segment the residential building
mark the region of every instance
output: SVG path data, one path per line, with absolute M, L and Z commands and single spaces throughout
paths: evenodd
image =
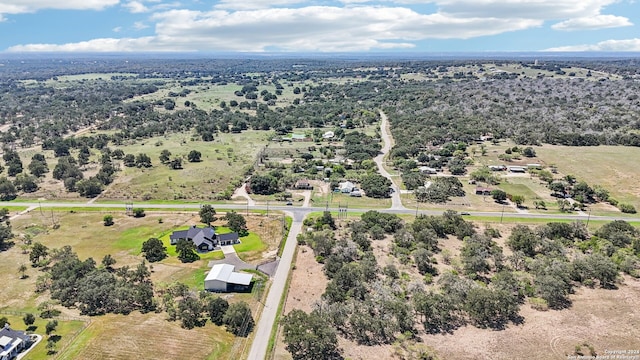
M 205 290 L 220 292 L 239 291 L 245 290 L 249 288 L 253 275 L 251 274 L 235 272 L 235 266 L 228 264 L 216 264 L 211 268 L 204 281 L 204 286 Z
M 0 331 L 0 360 L 11 360 L 17 357 L 20 352 L 30 347 L 32 342 L 31 337 L 22 331 L 13 330 L 9 327 L 9 323 L 5 325 Z

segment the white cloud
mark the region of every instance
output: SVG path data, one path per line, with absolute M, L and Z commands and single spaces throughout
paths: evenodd
M 144 23 L 140 21 L 137 22 L 134 22 L 133 27 L 136 30 L 140 30 L 150 27 Z
M 112 31 L 117 33 L 122 31 L 122 27 L 119 26 L 114 28 L 113 27 Z
M 148 12 L 150 9 L 145 6 L 142 2 L 138 1 L 130 1 L 126 3 L 122 5 L 122 6 L 126 8 L 132 13 L 141 13 Z
M 295 9 L 269 9 L 231 12 L 219 10 L 204 12 L 184 10 L 172 10 L 152 15 L 151 20 L 156 22 L 156 36 L 138 42 L 134 39 L 123 39 L 120 43 L 114 39 L 98 39 L 76 44 L 54 45 L 40 44 L 11 47 L 10 51 L 88 51 L 88 47 L 103 49 L 98 51 L 154 51 L 163 50 L 184 51 L 188 50 L 221 51 L 252 51 L 257 52 L 270 50 L 293 51 L 362 51 L 376 49 L 406 48 L 413 47 L 412 41 L 428 39 L 463 39 L 525 29 L 542 25 L 540 20 L 516 19 L 455 18 L 441 14 L 420 14 L 407 8 L 363 7 L 354 8 L 328 7 L 307 7 Z M 133 47 L 126 46 L 135 43 Z
M 368 0 L 341 0 L 346 5 L 289 7 L 304 2 L 325 3 L 325 0 L 220 0 L 211 11 L 176 10 L 159 10 L 168 7 L 177 7 L 180 3 L 167 3 L 156 0 L 127 0 L 121 5 L 133 12 L 152 12 L 147 21 L 155 23 L 155 36 L 138 39 L 97 39 L 75 44 L 37 44 L 12 47 L 12 51 L 75 51 L 89 47 L 108 49 L 95 51 L 187 51 L 191 50 L 214 51 L 362 51 L 376 49 L 408 48 L 415 46 L 414 42 L 431 39 L 466 39 L 524 30 L 544 25 L 545 21 L 560 21 L 552 27 L 557 30 L 589 29 L 631 25 L 629 19 L 621 16 L 600 14 L 604 8 L 617 0 L 377 0 L 375 5 L 363 5 Z M 409 8 L 405 4 L 433 4 L 438 11 L 425 14 Z M 147 23 L 137 22 L 132 27 L 138 30 L 147 27 Z M 0 4 L 10 1 L 18 4 L 18 0 L 0 0 Z M 86 0 L 97 3 L 101 0 Z
M 234 0 L 221 0 L 214 7 L 218 9 L 237 10 L 248 10 L 263 9 L 275 7 L 280 7 L 288 5 L 292 5 L 302 3 L 307 0 L 246 0 L 242 1 Z
M 632 52 L 636 52 L 640 51 L 640 38 L 633 38 L 635 39 L 615 40 L 608 40 L 593 44 L 588 44 L 568 46 L 549 48 L 544 51 L 570 52 L 597 51 L 604 51 L 625 52 L 627 51 Z
M 142 38 L 126 38 L 120 39 L 112 38 L 96 39 L 88 41 L 58 45 L 56 44 L 34 44 L 13 46 L 7 51 L 18 52 L 127 52 L 140 51 L 140 49 L 145 49 L 148 51 L 168 51 L 171 49 L 157 48 L 152 45 L 153 41 L 153 37 L 144 37 Z
M 56 0 L 0 0 L 0 14 L 17 14 L 34 12 L 42 9 L 93 10 L 101 10 L 107 7 L 115 5 L 119 3 L 119 0 L 66 0 L 62 1 Z
M 633 25 L 628 18 L 619 16 L 609 15 L 596 15 L 596 16 L 571 19 L 552 25 L 551 29 L 558 30 L 572 31 L 579 30 L 590 30 L 608 28 L 631 26 Z

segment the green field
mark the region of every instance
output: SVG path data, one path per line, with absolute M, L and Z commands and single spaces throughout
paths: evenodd
M 620 202 L 629 203 L 640 209 L 640 167 L 637 163 L 640 153 L 640 147 L 610 146 L 584 147 L 573 147 L 550 145 L 535 148 L 539 158 L 544 159 L 546 163 L 556 165 L 561 173 L 575 175 L 579 181 L 586 181 L 590 186 L 601 185 L 610 191 L 611 196 Z

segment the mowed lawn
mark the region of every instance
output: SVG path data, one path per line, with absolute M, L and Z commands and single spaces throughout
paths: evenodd
M 610 191 L 611 196 L 621 202 L 630 203 L 640 210 L 640 167 L 637 162 L 640 157 L 640 147 L 610 146 L 584 147 L 572 147 L 552 145 L 546 145 L 535 148 L 539 158 L 543 159 L 548 164 L 555 164 L 561 173 L 575 175 L 580 180 L 586 181 L 590 186 L 601 185 Z
M 50 359 L 53 357 L 48 354 L 47 346 L 46 325 L 50 319 L 41 319 L 36 312 L 32 312 L 36 317 L 34 324 L 28 327 L 24 323 L 21 315 L 12 315 L 0 313 L 0 317 L 6 317 L 8 320 L 12 329 L 15 330 L 26 331 L 31 334 L 35 333 L 43 336 L 42 341 L 32 348 L 28 354 L 24 359 L 31 360 L 39 360 Z M 52 338 L 56 343 L 56 350 L 63 350 L 72 343 L 75 338 L 83 329 L 87 324 L 86 322 L 77 320 L 66 320 L 58 319 L 58 325 L 52 334 Z

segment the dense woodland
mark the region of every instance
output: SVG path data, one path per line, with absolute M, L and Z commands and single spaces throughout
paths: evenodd
M 396 141 L 403 151 L 416 152 L 418 148 L 431 144 L 438 145 L 454 140 L 468 142 L 488 132 L 499 138 L 511 138 L 521 144 L 553 143 L 578 146 L 608 144 L 640 145 L 636 130 L 640 127 L 637 75 L 634 60 L 607 61 L 598 59 L 560 62 L 556 60 L 539 67 L 562 74 L 562 67 L 577 66 L 623 76 L 622 80 L 591 80 L 583 78 L 538 76 L 530 77 L 498 73 L 478 81 L 477 76 L 466 73 L 424 81 L 402 79 L 402 75 L 416 73 L 428 76 L 446 71 L 447 67 L 477 63 L 455 61 L 341 60 L 222 60 L 132 59 L 127 62 L 103 58 L 98 61 L 62 59 L 54 63 L 35 59 L 23 60 L 6 59 L 0 70 L 0 120 L 11 127 L 2 137 L 3 144 L 10 145 L 17 141 L 25 146 L 56 138 L 88 126 L 117 130 L 110 140 L 119 141 L 193 129 L 205 139 L 211 139 L 216 132 L 239 132 L 248 128 L 268 130 L 290 131 L 292 127 L 317 127 L 337 125 L 340 121 L 349 120 L 357 126 L 360 122 L 373 120 L 368 114 L 378 106 L 384 107 L 391 117 Z M 238 100 L 206 113 L 194 106 L 187 110 L 161 111 L 157 109 L 171 110 L 185 92 L 171 94 L 162 101 L 124 101 L 140 95 L 154 93 L 164 86 L 167 79 L 178 79 L 183 86 L 229 84 L 242 85 Z M 305 80 L 313 81 L 313 86 L 302 87 L 303 100 L 285 107 L 274 106 L 272 101 L 278 94 L 257 94 L 257 85 L 273 85 L 278 89 Z M 45 81 L 58 76 L 92 72 L 124 74 L 75 83 L 71 86 L 55 86 Z M 323 80 L 329 78 L 359 79 L 340 85 Z
M 540 311 L 571 308 L 570 294 L 580 285 L 616 290 L 622 272 L 637 278 L 640 274 L 640 232 L 625 221 L 610 222 L 591 235 L 583 223 L 549 223 L 537 226 L 517 225 L 507 237 L 491 227 L 478 228 L 455 212 L 447 211 L 441 216 L 419 216 L 413 223 L 405 223 L 395 215 L 369 211 L 343 228 L 339 228 L 329 213 L 305 223 L 317 230 L 299 235 L 298 242 L 311 248 L 317 261 L 324 264 L 324 272 L 329 281 L 324 293 L 310 314 L 295 309 L 283 319 L 285 342 L 294 359 L 314 359 L 319 354 L 330 354 L 330 358 L 341 358 L 337 338 L 341 336 L 363 345 L 390 344 L 403 336 L 418 336 L 425 334 L 450 333 L 465 324 L 497 330 L 523 322 L 518 310 L 526 301 Z M 393 238 L 390 253 L 395 260 L 387 265 L 379 263 L 372 250 L 372 243 L 386 237 Z M 442 240 L 448 237 L 457 239 L 462 244 L 460 256 L 452 256 L 450 250 L 441 248 Z M 495 240 L 504 236 L 511 255 L 507 256 Z M 434 254 L 441 254 L 443 263 L 439 265 Z

